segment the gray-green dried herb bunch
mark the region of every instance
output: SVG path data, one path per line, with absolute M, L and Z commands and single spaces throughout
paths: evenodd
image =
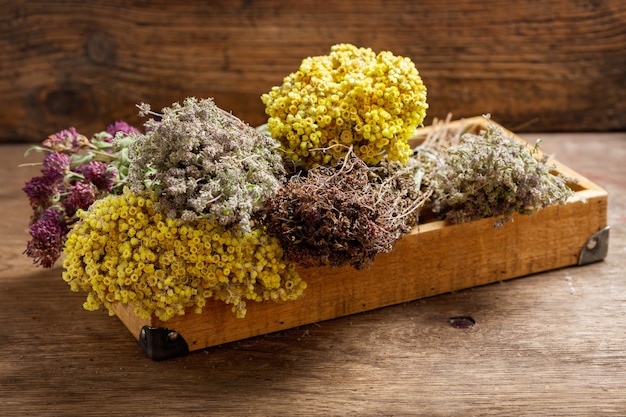
M 282 245 L 285 258 L 306 267 L 325 265 L 334 266 L 351 265 L 358 269 L 369 266 L 377 254 L 391 251 L 396 241 L 411 230 L 416 223 L 419 209 L 425 202 L 428 196 L 420 192 L 415 180 L 415 163 L 405 165 L 395 162 L 382 162 L 378 167 L 369 167 L 350 151 L 346 157 L 333 167 L 318 166 L 301 175 L 292 176 L 289 182 L 272 198 L 268 200 L 264 221 L 270 233 L 278 237 Z
M 458 143 L 440 144 L 440 154 L 434 169 L 430 170 L 428 181 L 433 190 L 432 201 L 432 210 L 455 223 L 468 222 L 488 217 L 496 217 L 495 226 L 500 226 L 511 219 L 514 213 L 531 214 L 537 210 L 555 204 L 564 204 L 574 193 L 565 183 L 572 180 L 551 173 L 556 168 L 548 163 L 548 155 L 539 156 L 539 142 L 532 148 L 518 141 L 496 124 L 489 122 L 487 129 L 478 134 L 466 133 L 458 136 Z
M 157 115 L 159 120 L 152 118 L 145 123 L 146 133 L 138 136 L 131 149 L 131 162 L 128 180 L 135 192 L 139 193 L 147 189 L 158 196 L 160 206 L 169 217 L 189 221 L 199 218 L 208 218 L 224 225 L 239 223 L 245 232 L 250 231 L 250 223 L 253 213 L 262 208 L 264 200 L 274 195 L 286 179 L 281 157 L 277 151 L 278 142 L 260 133 L 231 114 L 221 109 L 210 99 L 187 98 L 182 104 L 176 103 L 162 110 L 162 114 L 152 113 L 148 104 L 140 104 L 141 115 Z

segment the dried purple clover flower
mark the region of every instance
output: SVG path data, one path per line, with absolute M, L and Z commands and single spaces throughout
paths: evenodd
M 66 129 L 49 136 L 42 144 L 43 147 L 53 151 L 64 152 L 73 152 L 89 144 L 89 139 L 83 135 L 77 132 L 77 131 L 73 126 L 68 129 Z
M 76 182 L 67 187 L 67 196 L 63 199 L 62 203 L 66 216 L 71 217 L 80 209 L 85 210 L 97 199 L 105 195 L 101 192 L 106 190 L 98 189 L 94 184 L 87 182 Z
M 141 104 L 141 115 L 156 115 L 159 120 L 151 119 L 145 123 L 146 133 L 139 136 L 130 149 L 131 164 L 128 179 L 133 191 L 140 193 L 147 189 L 159 196 L 159 204 L 169 217 L 189 221 L 199 218 L 209 218 L 223 225 L 239 223 L 244 231 L 249 231 L 253 213 L 261 209 L 265 200 L 274 195 L 282 184 L 285 174 L 277 142 L 260 133 L 231 114 L 221 109 L 210 99 L 187 98 L 182 104 L 176 103 L 162 110 L 162 114 L 151 112 L 148 104 Z
M 110 164 L 98 161 L 91 161 L 81 166 L 75 168 L 75 172 L 82 174 L 85 180 L 91 183 L 101 190 L 107 191 L 111 191 L 115 182 L 118 173 L 116 169 Z
M 36 217 L 38 217 L 39 213 L 47 208 L 54 203 L 55 199 L 59 192 L 60 183 L 53 177 L 47 176 L 43 176 L 33 177 L 25 183 L 23 190 L 28 197 L 31 207 L 36 210 Z
M 500 226 L 512 219 L 513 213 L 531 214 L 535 211 L 553 204 L 564 204 L 574 193 L 567 183 L 575 180 L 552 174 L 555 167 L 547 163 L 548 156 L 534 157 L 538 153 L 539 141 L 532 149 L 509 135 L 500 127 L 490 122 L 487 129 L 477 134 L 466 133 L 460 136 L 458 143 L 448 144 L 441 149 L 440 160 L 433 166 L 428 179 L 433 190 L 432 210 L 455 223 L 468 222 L 488 217 L 496 217 L 495 226 Z
M 64 218 L 64 213 L 54 208 L 45 209 L 38 219 L 30 224 L 29 232 L 32 239 L 28 242 L 25 252 L 28 256 L 34 259 L 34 263 L 43 267 L 48 268 L 52 267 L 61 254 L 63 246 L 68 230 Z
M 70 159 L 67 154 L 61 153 L 55 151 L 45 156 L 43 162 L 42 174 L 52 182 L 56 182 L 61 181 L 70 169 Z

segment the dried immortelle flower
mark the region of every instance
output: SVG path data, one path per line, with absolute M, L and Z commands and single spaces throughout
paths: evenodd
M 414 64 L 409 58 L 394 55 L 387 50 L 377 54 L 368 48 L 359 48 L 350 44 L 337 44 L 332 47 L 329 55 L 309 57 L 303 60 L 299 70 L 285 77 L 282 85 L 274 87 L 261 97 L 268 115 L 268 128 L 272 136 L 281 142 L 283 150 L 289 158 L 306 168 L 318 165 L 332 166 L 342 159 L 349 148 L 368 165 L 375 165 L 385 158 L 391 161 L 406 162 L 412 153 L 407 141 L 424 119 L 428 105 L 426 101 L 426 89 Z M 346 146 L 332 146 L 340 143 Z
M 285 174 L 281 156 L 277 153 L 278 142 L 260 133 L 231 114 L 221 109 L 210 99 L 198 100 L 192 97 L 163 110 L 159 120 L 151 119 L 145 123 L 146 133 L 137 137 L 130 154 L 131 164 L 128 179 L 134 191 L 138 193 L 148 190 L 158 195 L 161 208 L 167 212 L 169 218 L 187 221 L 204 218 L 218 222 L 223 226 L 238 222 L 244 231 L 249 231 L 252 214 L 261 208 L 265 199 L 275 194 L 282 183 Z M 151 114 L 149 105 L 141 104 L 142 115 Z
M 113 314 L 111 308 L 114 303 L 133 303 L 138 317 L 149 317 L 152 313 L 164 321 L 174 316 L 185 314 L 188 308 L 200 314 L 208 299 L 220 300 L 232 306 L 232 310 L 239 318 L 246 315 L 246 301 L 270 301 L 279 302 L 297 299 L 306 287 L 292 264 L 284 262 L 279 241 L 268 235 L 262 225 L 244 233 L 237 223 L 226 228 L 209 219 L 199 219 L 183 224 L 179 219 L 168 219 L 156 210 L 156 195 L 136 195 L 127 189 L 123 194 L 110 196 L 98 200 L 86 211 L 79 211 L 80 220 L 70 232 L 64 250 L 65 255 L 63 278 L 74 291 L 83 290 L 88 293 L 84 308 L 93 311 L 104 305 Z
M 318 166 L 308 171 L 306 177 L 296 175 L 272 198 L 268 200 L 264 221 L 270 234 L 277 236 L 283 247 L 285 258 L 307 267 L 323 265 L 340 266 L 349 264 L 357 268 L 367 267 L 378 253 L 391 251 L 399 238 L 410 231 L 417 221 L 418 210 L 424 203 L 428 196 L 420 193 L 414 178 L 416 166 L 388 162 L 374 168 L 368 166 L 359 158 L 350 153 L 334 167 Z
M 477 134 L 464 133 L 457 144 L 453 144 L 442 150 L 440 162 L 429 179 L 433 192 L 433 211 L 456 223 L 468 222 L 492 216 L 497 218 L 496 226 L 500 226 L 511 219 L 514 213 L 529 214 L 544 207 L 555 204 L 563 204 L 573 195 L 573 191 L 566 185 L 566 179 L 551 173 L 555 168 L 547 163 L 548 155 L 535 159 L 539 142 L 532 149 L 506 133 L 502 128 L 490 122 L 487 129 Z
M 39 265 L 45 268 L 51 268 L 54 264 L 61 254 L 68 230 L 61 211 L 53 208 L 49 208 L 44 210 L 37 220 L 32 222 L 29 228 L 31 240 L 27 242 L 27 247 L 24 253 L 32 259 L 35 265 Z

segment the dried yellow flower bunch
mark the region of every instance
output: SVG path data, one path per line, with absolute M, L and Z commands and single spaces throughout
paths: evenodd
M 268 235 L 262 226 L 245 233 L 237 223 L 227 228 L 210 219 L 199 219 L 184 223 L 177 219 L 169 219 L 156 210 L 156 199 L 155 195 L 139 196 L 127 190 L 122 194 L 97 200 L 87 211 L 79 211 L 80 222 L 69 232 L 66 243 L 63 278 L 74 291 L 82 290 L 89 292 L 84 307 L 88 310 L 97 310 L 102 304 L 112 313 L 111 308 L 114 302 L 133 303 L 137 316 L 148 317 L 153 313 L 163 321 L 185 313 L 185 309 L 193 308 L 197 314 L 202 311 L 207 299 L 216 299 L 232 305 L 233 312 L 240 318 L 246 315 L 246 301 L 283 301 L 296 299 L 306 287 L 292 265 L 283 261 L 282 249 L 277 239 Z
M 303 60 L 299 70 L 285 77 L 282 86 L 273 87 L 270 92 L 262 95 L 268 117 L 268 129 L 272 137 L 280 141 L 283 149 L 292 160 L 307 168 L 317 165 L 333 165 L 343 157 L 351 146 L 356 155 L 369 165 L 375 165 L 385 158 L 390 161 L 406 162 L 412 153 L 407 141 L 424 120 L 428 106 L 426 102 L 426 88 L 413 62 L 408 58 L 386 51 L 376 54 L 369 48 L 359 48 L 350 44 L 337 44 L 332 47 L 329 55 L 310 57 Z

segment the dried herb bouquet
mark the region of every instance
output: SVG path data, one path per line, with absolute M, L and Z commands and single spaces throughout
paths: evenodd
M 572 194 L 564 179 L 552 174 L 546 159 L 494 126 L 476 135 L 450 130 L 441 122 L 431 137 L 415 149 L 408 142 L 423 122 L 428 108 L 425 85 L 411 59 L 348 44 L 334 45 L 328 55 L 305 58 L 299 68 L 261 97 L 268 116 L 267 124 L 256 129 L 216 106 L 213 100 L 190 98 L 154 113 L 148 104 L 139 104 L 140 114 L 148 118 L 143 132 L 120 121 L 89 139 L 71 128 L 51 136 L 34 149 L 45 153 L 41 176 L 33 178 L 23 187 L 33 209 L 26 254 L 42 267 L 52 267 L 63 253 L 63 278 L 73 290 L 87 291 L 86 309 L 111 308 L 114 303 L 132 303 L 139 317 L 155 315 L 163 321 L 191 310 L 201 312 L 209 298 L 227 302 L 238 317 L 246 315 L 246 302 L 295 300 L 307 289 L 296 268 L 322 265 L 368 267 L 379 253 L 392 251 L 396 241 L 418 224 L 420 212 L 428 211 L 457 223 L 492 216 L 500 226 L 516 212 L 528 214 L 549 204 L 564 203 Z

